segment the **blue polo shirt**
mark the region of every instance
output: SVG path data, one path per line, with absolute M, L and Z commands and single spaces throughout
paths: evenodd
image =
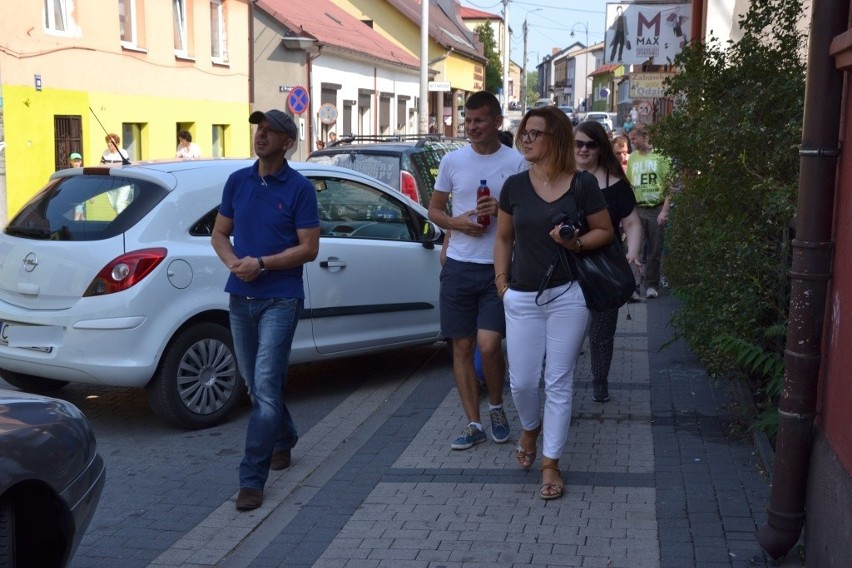
M 312 183 L 286 163 L 279 171 L 260 179 L 257 162 L 251 166 L 232 173 L 225 184 L 219 214 L 233 220 L 233 238 L 235 254 L 240 258 L 273 255 L 298 244 L 297 230 L 319 227 L 319 218 L 316 192 Z M 224 290 L 230 294 L 264 298 L 283 297 L 304 299 L 303 270 L 302 265 L 288 269 L 273 270 L 251 282 L 244 282 L 231 273 Z

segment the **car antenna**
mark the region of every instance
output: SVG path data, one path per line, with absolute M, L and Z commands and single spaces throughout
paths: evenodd
M 94 111 L 90 106 L 89 109 L 91 113 L 92 113 L 96 120 L 103 130 L 108 138 L 110 134 L 103 125 Z M 121 151 L 122 149 L 118 147 L 118 153 L 122 160 L 122 165 L 130 165 L 131 163 L 125 154 Z

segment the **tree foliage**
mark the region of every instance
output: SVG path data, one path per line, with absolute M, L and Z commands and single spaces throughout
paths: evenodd
M 665 272 L 683 302 L 672 323 L 713 372 L 733 370 L 738 364 L 712 339 L 724 335 L 771 353 L 783 351 L 783 337 L 764 333 L 769 328 L 786 323 L 789 295 L 790 249 L 798 183 L 798 145 L 801 140 L 804 93 L 804 36 L 797 28 L 803 15 L 801 0 L 752 0 L 748 11 L 740 20 L 743 38 L 722 47 L 715 39 L 689 44 L 673 62 L 680 72 L 667 82 L 668 95 L 675 97 L 675 110 L 652 127 L 652 141 L 656 147 L 671 158 L 680 191 L 676 194 L 666 235 Z
M 526 91 L 526 100 L 527 106 L 532 106 L 537 99 L 541 97 L 538 91 L 538 70 L 532 70 L 527 72 Z
M 493 29 L 489 23 L 482 23 L 473 30 L 479 34 L 479 40 L 483 44 L 486 61 L 484 90 L 496 94 L 503 88 L 502 63 L 498 51 Z

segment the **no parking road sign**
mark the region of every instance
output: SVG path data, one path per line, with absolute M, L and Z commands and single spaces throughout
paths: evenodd
M 301 86 L 294 86 L 287 97 L 287 105 L 290 111 L 295 114 L 301 114 L 307 110 L 310 101 L 310 97 L 306 89 Z

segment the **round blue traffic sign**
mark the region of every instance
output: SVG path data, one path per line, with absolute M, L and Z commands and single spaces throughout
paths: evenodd
M 287 105 L 290 111 L 295 114 L 301 114 L 307 110 L 310 99 L 308 92 L 303 86 L 294 86 L 291 90 L 287 98 Z

